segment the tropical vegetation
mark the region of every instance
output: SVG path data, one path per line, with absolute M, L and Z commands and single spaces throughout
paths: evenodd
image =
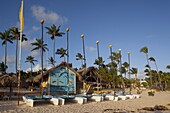
M 109 56 L 108 54 L 108 58 L 112 60 L 106 64 L 105 59 L 101 56 L 96 58 L 94 62 L 94 65 L 96 65 L 96 73 L 105 81 L 96 81 L 102 84 L 103 84 L 107 87 L 108 86 L 114 88 L 120 88 L 125 89 L 123 88 L 139 87 L 139 89 L 141 85 L 140 82 L 138 78 L 138 68 L 136 67 L 130 67 L 130 64 L 126 61 L 122 62 L 122 56 L 120 51 L 118 52 L 112 52 L 111 50 L 111 55 Z M 140 49 L 140 52 L 145 54 L 146 60 L 146 64 L 144 72 L 146 76 L 146 79 L 145 79 L 147 83 L 143 83 L 141 84 L 145 87 L 149 87 L 158 89 L 163 90 L 169 87 L 170 87 L 170 73 L 159 70 L 158 65 L 154 57 L 150 56 L 149 55 L 148 47 L 144 45 L 144 47 Z M 16 74 L 18 71 L 17 63 L 18 57 L 18 40 L 20 40 L 20 32 L 17 27 L 12 27 L 12 28 L 3 32 L 0 32 L 0 37 L 2 41 L 2 45 L 4 46 L 4 61 L 0 61 L 0 75 L 2 76 L 6 74 L 6 70 L 8 69 L 7 60 L 7 44 L 9 43 L 13 44 L 13 40 L 16 40 L 15 49 L 16 47 L 16 53 L 15 51 L 16 59 Z M 57 52 L 56 49 L 56 37 L 61 37 L 66 33 L 60 32 L 60 27 L 62 26 L 55 27 L 57 26 L 53 24 L 51 27 L 45 27 L 47 31 L 46 33 L 52 36 L 50 38 L 54 41 L 53 44 L 53 57 L 48 58 L 46 61 L 54 67 L 56 62 L 55 55 L 55 54 L 60 55 L 60 58 L 64 57 L 64 61 L 66 61 L 65 56 L 68 56 L 68 50 L 63 48 L 63 47 L 57 49 Z M 29 62 L 30 64 L 31 70 L 30 72 L 26 72 L 19 70 L 21 74 L 21 80 L 24 81 L 30 77 L 31 74 L 31 77 L 35 76 L 39 74 L 43 71 L 43 62 L 41 63 L 41 67 L 42 67 L 39 71 L 35 72 L 35 70 L 33 73 L 33 67 L 35 62 L 38 62 L 38 60 L 35 60 L 34 57 L 29 55 L 25 59 L 27 60 L 24 62 Z M 48 45 L 41 40 L 43 39 L 36 39 L 36 41 L 31 43 L 31 44 L 34 48 L 30 51 L 40 50 L 40 52 L 45 52 L 49 50 Z M 82 69 L 86 68 L 86 65 L 82 63 L 85 59 L 81 53 L 77 53 L 75 56 L 76 61 L 77 59 L 81 63 L 80 67 L 75 68 Z M 25 34 L 22 35 L 22 36 L 22 41 L 26 41 L 29 39 L 25 38 Z M 170 70 L 170 64 L 165 67 Z M 154 63 L 154 67 L 151 67 L 150 63 Z M 43 59 L 44 55 L 41 55 L 41 59 Z M 129 76 L 126 75 L 128 74 Z

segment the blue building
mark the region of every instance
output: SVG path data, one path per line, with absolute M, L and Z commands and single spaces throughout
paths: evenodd
M 81 87 L 82 89 L 83 83 L 82 76 L 73 69 L 70 67 L 69 66 L 66 62 L 62 62 L 62 63 L 50 69 L 43 73 L 43 83 L 46 83 L 46 90 L 48 94 L 52 95 L 56 95 L 71 94 L 75 94 L 80 91 Z M 36 79 L 42 79 L 41 74 L 37 76 L 36 75 Z

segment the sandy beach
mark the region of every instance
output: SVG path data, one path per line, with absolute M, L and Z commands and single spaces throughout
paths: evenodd
M 122 113 L 129 113 L 133 112 L 137 113 L 139 112 L 144 113 L 147 111 L 139 110 L 140 109 L 144 107 L 153 107 L 156 105 L 162 105 L 167 107 L 170 109 L 170 92 L 166 91 L 162 92 L 157 92 L 156 91 L 155 96 L 148 96 L 147 92 L 149 92 L 146 90 L 141 93 L 141 98 L 137 99 L 132 99 L 116 101 L 111 101 L 95 102 L 91 101 L 86 104 L 82 105 L 75 103 L 66 103 L 66 105 L 55 106 L 50 103 L 46 102 L 39 103 L 35 103 L 35 107 L 30 107 L 21 101 L 20 102 L 20 106 L 17 105 L 17 100 L 1 100 L 0 103 L 0 113 L 112 113 L 115 111 L 125 111 Z M 167 111 L 155 111 L 158 113 L 169 113 L 170 111 L 170 110 Z

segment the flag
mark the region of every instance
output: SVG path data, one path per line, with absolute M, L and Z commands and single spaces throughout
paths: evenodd
M 24 23 L 23 10 L 23 0 L 22 0 L 20 8 L 19 16 L 20 22 L 20 31 L 22 32 L 24 28 Z

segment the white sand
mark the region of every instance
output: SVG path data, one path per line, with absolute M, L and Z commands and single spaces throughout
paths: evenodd
M 66 103 L 66 105 L 60 106 L 55 106 L 50 103 L 47 102 L 43 103 L 37 103 L 36 102 L 35 107 L 29 107 L 21 101 L 20 102 L 20 106 L 17 106 L 17 100 L 9 101 L 0 101 L 0 113 L 107 113 L 113 113 L 113 110 L 118 109 L 129 111 L 128 113 L 132 112 L 133 110 L 135 113 L 140 111 L 137 110 L 140 109 L 144 107 L 153 107 L 156 105 L 162 105 L 168 107 L 170 110 L 170 105 L 167 104 L 170 104 L 170 92 L 157 92 L 156 91 L 155 96 L 148 96 L 147 91 L 143 91 L 141 95 L 142 97 L 139 99 L 132 99 L 116 101 L 112 101 L 94 102 L 88 102 L 87 104 L 81 105 L 80 105 L 76 103 Z M 165 113 L 169 113 L 170 111 L 164 111 Z

